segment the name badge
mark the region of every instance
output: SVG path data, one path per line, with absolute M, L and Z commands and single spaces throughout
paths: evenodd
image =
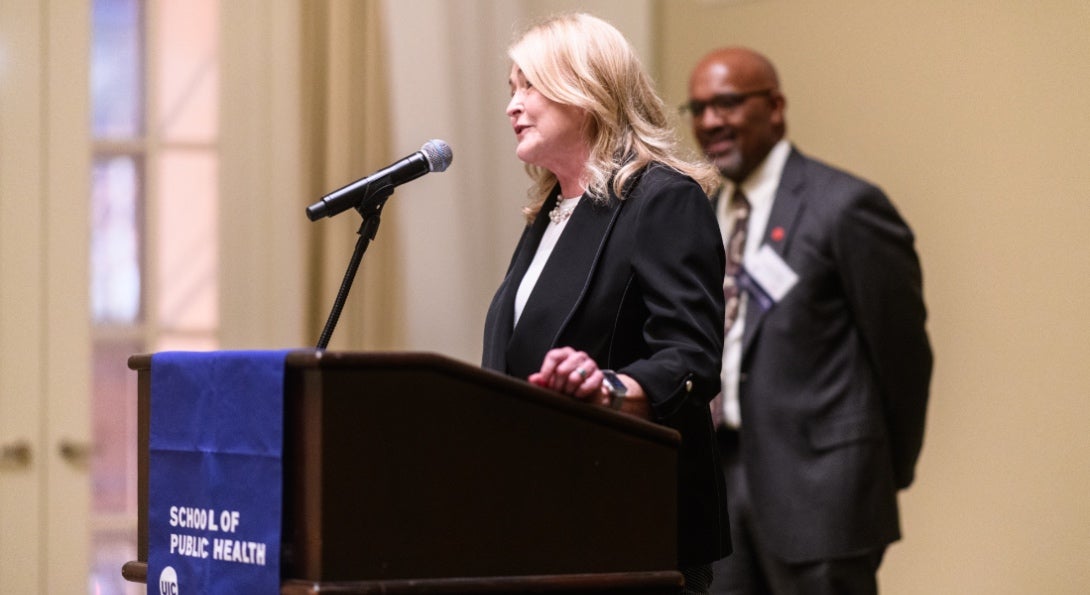
M 744 263 L 744 274 L 745 280 L 742 284 L 759 303 L 763 310 L 767 310 L 780 301 L 794 286 L 798 280 L 798 276 L 782 258 L 767 244 L 763 244 L 755 254 L 746 256 Z

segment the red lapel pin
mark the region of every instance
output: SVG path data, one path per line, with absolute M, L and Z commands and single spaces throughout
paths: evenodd
M 773 241 L 778 242 L 783 241 L 785 234 L 784 228 L 777 226 L 771 230 L 770 237 Z

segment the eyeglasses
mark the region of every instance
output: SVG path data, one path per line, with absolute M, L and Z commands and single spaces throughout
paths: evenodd
M 709 101 L 702 101 L 692 100 L 680 106 L 678 111 L 681 115 L 698 119 L 702 117 L 706 108 L 710 107 L 716 116 L 722 118 L 729 115 L 747 101 L 751 97 L 771 94 L 776 89 L 772 88 L 767 88 L 748 92 L 719 94 L 714 96 Z

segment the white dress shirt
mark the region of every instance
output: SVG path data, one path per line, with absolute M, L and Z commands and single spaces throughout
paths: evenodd
M 750 211 L 742 266 L 760 247 L 785 164 L 790 151 L 790 143 L 782 138 L 772 149 L 762 164 L 742 182 L 741 189 L 750 203 Z M 726 335 L 723 355 L 722 378 L 724 420 L 728 426 L 736 428 L 742 426 L 738 397 L 738 383 L 740 370 L 743 333 L 748 296 L 744 290 L 740 297 L 738 317 Z M 717 216 L 725 244 L 733 223 L 729 202 L 734 190 L 734 184 L 727 181 L 721 191 L 717 203 Z

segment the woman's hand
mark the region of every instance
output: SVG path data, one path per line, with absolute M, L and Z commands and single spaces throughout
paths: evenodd
M 577 351 L 569 347 L 551 349 L 546 355 L 538 372 L 530 375 L 528 381 L 535 385 L 561 392 L 583 400 L 588 400 L 602 393 L 603 376 L 596 362 L 583 351 Z
M 567 347 L 550 350 L 545 356 L 540 371 L 529 376 L 528 381 L 538 386 L 551 389 L 600 406 L 609 407 L 609 393 L 604 384 L 604 377 L 596 362 L 584 352 Z M 628 391 L 622 403 L 621 411 L 644 419 L 651 419 L 651 410 L 645 394 L 641 386 L 635 379 L 623 374 L 618 375 Z

